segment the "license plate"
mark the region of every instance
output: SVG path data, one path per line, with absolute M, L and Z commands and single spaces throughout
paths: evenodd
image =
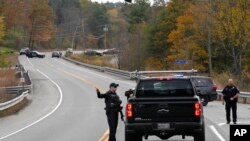
M 165 130 L 170 128 L 170 124 L 168 123 L 161 123 L 157 124 L 157 129 L 161 130 Z

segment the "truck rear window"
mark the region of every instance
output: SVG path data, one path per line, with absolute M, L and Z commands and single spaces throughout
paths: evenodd
M 192 85 L 190 81 L 189 80 L 181 79 L 173 79 L 171 80 L 145 80 L 141 81 L 137 88 L 136 95 L 138 97 L 174 97 L 185 96 L 190 97 L 194 96 L 194 93 Z
M 200 87 L 205 87 L 209 86 L 213 84 L 212 80 L 208 78 L 192 78 L 195 85 L 195 86 Z

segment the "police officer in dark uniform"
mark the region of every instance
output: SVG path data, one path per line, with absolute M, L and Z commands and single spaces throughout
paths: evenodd
M 233 79 L 229 79 L 228 82 L 227 86 L 224 88 L 222 92 L 223 96 L 222 104 L 226 103 L 225 107 L 226 111 L 226 114 L 227 124 L 230 124 L 231 121 L 230 116 L 231 109 L 232 109 L 233 117 L 233 121 L 235 125 L 237 122 L 237 103 L 240 91 L 239 93 L 239 91 L 235 85 L 233 83 Z
M 109 132 L 110 130 L 109 137 L 109 141 L 116 141 L 116 136 L 115 138 L 118 122 L 118 114 L 120 111 L 122 120 L 123 120 L 123 117 L 121 104 L 122 102 L 119 97 L 116 93 L 117 88 L 119 85 L 120 84 L 112 83 L 110 85 L 110 90 L 104 94 L 101 94 L 99 90 L 100 89 L 96 89 L 97 94 L 98 98 L 104 98 L 105 100 L 106 107 L 105 108 L 108 122 L 109 126 Z

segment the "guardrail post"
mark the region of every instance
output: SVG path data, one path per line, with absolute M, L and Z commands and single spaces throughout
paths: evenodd
M 246 104 L 247 102 L 247 98 L 245 97 L 243 97 L 243 103 Z
M 106 68 L 107 67 L 100 67 L 101 72 L 105 72 Z

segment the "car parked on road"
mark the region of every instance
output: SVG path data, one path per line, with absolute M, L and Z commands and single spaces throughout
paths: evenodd
M 41 53 L 37 51 L 31 51 L 25 55 L 30 58 L 36 57 L 39 58 L 45 58 L 45 54 Z
M 103 56 L 103 53 L 99 51 L 89 49 L 85 51 L 84 54 L 88 56 Z
M 66 52 L 74 53 L 73 52 L 73 48 L 67 48 Z
M 30 49 L 28 48 L 22 48 L 19 53 L 21 55 L 27 55 L 25 54 L 29 53 Z
M 53 51 L 55 52 L 52 52 L 52 58 L 56 57 L 59 58 L 62 56 L 62 53 L 57 51 Z
M 217 90 L 217 86 L 213 83 L 213 81 L 211 77 L 199 76 L 192 76 L 192 79 L 191 77 L 193 84 L 194 82 L 194 86 L 196 89 L 197 94 L 198 94 L 202 101 L 203 106 L 206 106 L 208 103 L 209 102 L 213 101 L 217 99 L 218 94 L 216 90 Z
M 119 52 L 119 50 L 115 48 L 111 48 L 113 49 L 107 49 L 103 51 L 103 54 L 106 55 L 112 55 L 120 53 Z

